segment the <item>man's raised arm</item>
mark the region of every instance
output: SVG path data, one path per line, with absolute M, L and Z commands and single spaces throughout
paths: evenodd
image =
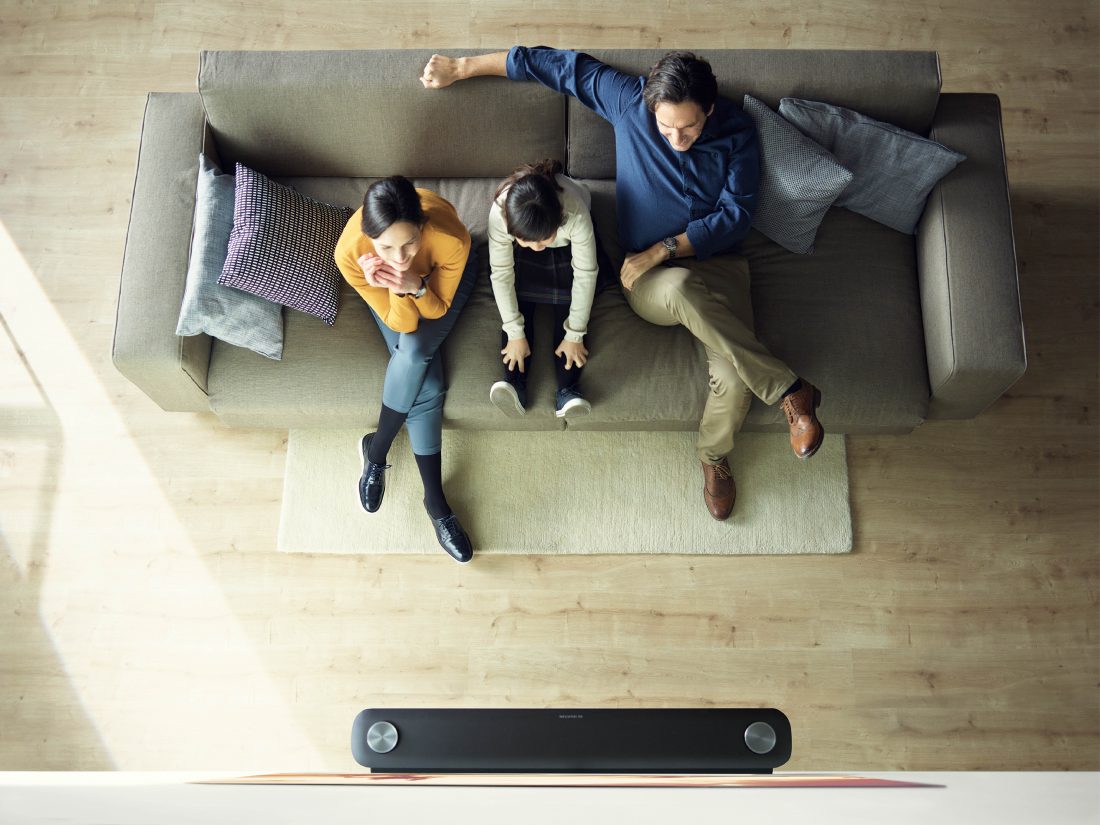
M 434 54 L 425 68 L 421 81 L 426 88 L 444 88 L 459 80 L 485 75 L 504 76 L 513 80 L 537 82 L 554 90 L 572 96 L 613 124 L 627 107 L 640 101 L 642 85 L 639 78 L 617 70 L 582 52 L 541 47 L 517 47 L 508 51 L 466 58 L 451 58 Z
M 452 58 L 437 54 L 433 55 L 428 62 L 420 79 L 425 88 L 444 88 L 457 81 L 479 76 L 507 76 L 507 62 L 508 52 L 498 52 L 484 55 L 458 58 Z

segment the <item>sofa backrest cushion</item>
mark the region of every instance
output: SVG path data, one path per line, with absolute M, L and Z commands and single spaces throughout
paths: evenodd
M 202 51 L 197 86 L 224 165 L 239 162 L 270 175 L 373 177 L 401 174 L 411 177 L 506 177 L 520 162 L 546 157 L 565 159 L 565 101 L 558 94 L 533 84 L 509 83 L 497 78 L 478 78 L 441 91 L 426 91 L 418 79 L 433 52 L 429 50 L 328 51 Z M 447 50 L 449 56 L 475 55 L 485 50 Z
M 938 58 L 935 52 L 818 50 L 699 50 L 695 54 L 709 61 L 718 81 L 719 94 L 740 104 L 745 94 L 750 94 L 775 110 L 783 96 L 826 102 L 851 109 L 922 135 L 928 134 L 937 105 L 941 81 Z M 615 148 L 612 128 L 608 123 L 571 97 L 568 101 L 568 147 L 567 173 L 578 178 L 615 178 Z M 643 76 L 668 50 L 647 49 L 641 50 L 586 50 L 589 54 L 623 71 Z

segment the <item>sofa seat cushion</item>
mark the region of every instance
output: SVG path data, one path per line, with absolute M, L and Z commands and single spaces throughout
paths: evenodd
M 913 238 L 843 209 L 829 209 L 819 230 L 814 255 L 793 255 L 754 229 L 741 250 L 750 259 L 753 317 L 758 337 L 793 369 L 821 387 L 825 400 L 821 415 L 829 431 L 853 433 L 906 432 L 919 425 L 926 415 L 929 393 Z M 594 405 L 591 415 L 569 426 L 578 429 L 695 429 L 701 416 L 708 386 L 704 348 L 683 328 L 650 325 L 633 314 L 619 290 L 610 290 L 596 298 L 587 340 L 593 353 L 585 369 L 584 390 Z M 613 184 L 588 180 L 601 237 L 617 266 L 623 255 L 607 212 L 613 208 Z M 747 431 L 784 431 L 787 425 L 778 406 L 767 407 L 755 398 L 744 426 Z
M 293 426 L 354 426 L 376 422 L 388 352 L 366 305 L 349 285 L 342 287 L 340 296 L 341 308 L 331 328 L 316 317 L 288 308 L 285 312 L 283 359 L 277 363 L 244 349 L 213 342 L 208 383 L 211 409 L 230 426 L 289 428 Z
M 752 267 L 751 295 L 757 335 L 780 358 L 823 389 L 825 401 L 820 414 L 830 432 L 906 432 L 923 421 L 929 397 L 913 238 L 843 209 L 832 209 L 824 216 L 813 255 L 794 255 L 753 230 L 743 247 Z M 388 353 L 365 303 L 345 285 L 335 326 L 287 309 L 283 361 L 276 363 L 248 351 L 214 342 L 209 373 L 211 409 L 233 426 L 294 427 L 374 426 Z M 591 415 L 568 426 L 578 429 L 692 430 L 697 427 L 708 389 L 703 347 L 683 328 L 653 326 L 633 314 L 617 286 L 597 295 L 586 342 L 592 352 L 581 387 L 594 406 Z M 435 190 L 454 204 L 474 236 L 480 281 L 442 349 L 449 391 L 444 409 L 444 427 L 470 429 L 560 429 L 563 423 L 552 415 L 553 375 L 546 349 L 552 334 L 548 312 L 537 314 L 527 416 L 507 419 L 488 402 L 488 389 L 500 376 L 500 321 L 488 282 L 485 224 L 495 179 L 415 180 L 416 185 Z M 589 180 L 594 215 L 604 246 L 616 267 L 623 259 L 613 221 L 614 183 Z M 358 204 L 369 180 L 323 178 L 285 180 L 307 195 L 333 203 Z M 754 399 L 745 429 L 782 431 L 787 427 L 778 406 L 766 407 Z
M 848 433 L 905 432 L 920 424 L 926 416 L 930 392 L 918 284 L 914 238 L 844 209 L 834 208 L 828 212 L 817 234 L 815 253 L 795 256 L 753 230 L 741 248 L 751 264 L 753 306 L 758 337 L 778 357 L 822 389 L 824 397 L 820 415 L 827 428 Z M 745 427 L 752 429 L 785 429 L 786 425 L 778 406 L 767 408 L 755 399 Z

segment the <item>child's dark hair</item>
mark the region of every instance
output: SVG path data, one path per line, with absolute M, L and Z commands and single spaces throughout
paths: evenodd
M 424 225 L 425 217 L 419 195 L 411 182 L 403 176 L 395 175 L 377 181 L 369 186 L 364 196 L 361 226 L 363 232 L 370 238 L 377 238 L 393 224 L 399 221 L 407 221 L 419 226 Z
M 508 233 L 518 239 L 530 242 L 540 242 L 552 237 L 564 221 L 564 213 L 558 193 L 562 190 L 555 176 L 563 171 L 563 166 L 558 160 L 546 159 L 536 163 L 520 166 L 499 185 L 493 199 L 500 200 L 502 194 L 506 193 L 500 205 Z

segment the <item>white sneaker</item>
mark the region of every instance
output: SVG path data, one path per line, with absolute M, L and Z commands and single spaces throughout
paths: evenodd
M 525 415 L 525 407 L 515 387 L 508 382 L 503 380 L 495 382 L 491 387 L 489 396 L 491 403 L 507 416 L 513 418 L 518 418 Z

